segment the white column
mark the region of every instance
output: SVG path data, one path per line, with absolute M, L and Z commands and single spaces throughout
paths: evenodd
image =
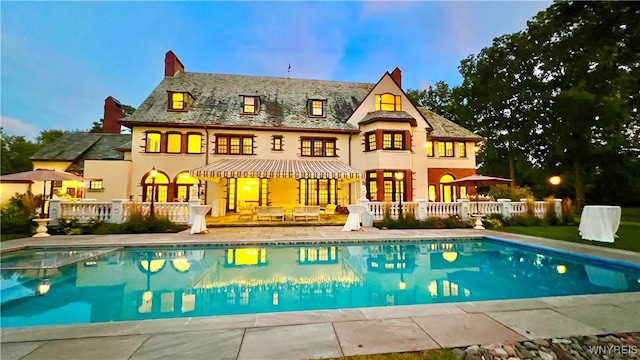
M 425 221 L 427 218 L 427 200 L 423 199 L 417 199 L 416 201 L 418 204 L 417 219 L 421 221 Z
M 511 216 L 512 210 L 511 200 L 509 199 L 497 199 L 497 202 L 500 204 L 501 212 L 504 218 L 508 218 Z
M 59 199 L 50 199 L 49 202 L 49 214 L 50 224 L 53 225 L 57 225 L 58 221 L 60 217 L 61 208 L 60 204 L 61 200 Z
M 562 217 L 562 199 L 554 199 L 555 205 L 555 209 L 556 215 L 560 220 Z
M 130 200 L 126 199 L 112 199 L 111 202 L 111 211 L 110 222 L 113 223 L 121 223 L 124 221 L 123 210 L 123 202 L 127 201 L 128 202 Z
M 470 213 L 470 200 L 468 199 L 458 199 L 457 202 L 461 203 L 459 217 L 460 215 L 461 220 L 466 221 L 467 221 L 471 218 Z

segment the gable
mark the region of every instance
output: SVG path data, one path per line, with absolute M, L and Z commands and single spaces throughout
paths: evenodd
M 392 119 L 396 119 L 397 121 L 408 120 L 413 127 L 417 127 L 423 129 L 430 129 L 431 127 L 417 108 L 411 102 L 400 86 L 396 83 L 387 71 L 375 85 L 367 95 L 349 119 L 348 123 L 354 126 L 358 126 L 364 124 L 369 123 L 377 118 L 386 121 Z M 400 96 L 401 106 L 402 111 L 377 111 L 375 106 L 376 102 L 376 95 L 386 94 L 388 93 Z

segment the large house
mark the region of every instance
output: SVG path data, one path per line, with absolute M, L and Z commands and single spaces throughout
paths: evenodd
M 414 106 L 403 91 L 400 68 L 387 72 L 375 83 L 363 83 L 188 72 L 173 51 L 166 52 L 164 77 L 134 113 L 123 118 L 117 102 L 111 97 L 106 99 L 103 129 L 107 132 L 120 133 L 120 124 L 131 129 L 131 135 L 112 135 L 96 140 L 82 152 L 65 161 L 65 170 L 80 169 L 89 183 L 85 196 L 105 201 L 115 198 L 130 198 L 140 201 L 150 201 L 154 189 L 154 200 L 159 202 L 186 201 L 192 196 L 191 186 L 198 183 L 199 195 L 206 204 L 218 204 L 228 211 L 236 211 L 241 205 L 249 203 L 260 205 L 296 203 L 308 205 L 346 204 L 358 202 L 363 185 L 370 201 L 407 202 L 419 199 L 449 202 L 467 196 L 467 188 L 450 185 L 451 180 L 474 174 L 476 169 L 475 148 L 481 137 L 430 111 Z M 111 156 L 85 156 L 101 141 L 112 141 Z M 45 163 L 58 161 L 47 148 L 33 157 L 34 167 L 47 167 Z

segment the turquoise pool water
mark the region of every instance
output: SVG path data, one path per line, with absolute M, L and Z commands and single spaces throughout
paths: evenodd
M 3 255 L 1 259 L 1 327 L 88 323 L 182 317 L 418 304 L 640 291 L 640 266 L 606 261 L 521 245 L 495 239 L 452 239 L 450 240 L 345 244 L 309 244 L 284 246 L 226 247 L 220 246 L 200 247 L 109 248 L 77 249 L 31 249 Z

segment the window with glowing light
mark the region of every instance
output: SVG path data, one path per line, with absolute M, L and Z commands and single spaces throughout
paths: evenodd
M 99 179 L 101 180 L 90 180 L 88 189 L 91 190 L 103 190 L 103 180 Z
M 310 104 L 309 108 L 310 112 L 310 116 L 317 117 L 324 117 L 325 115 L 324 110 L 324 106 L 325 102 L 321 100 L 309 100 Z
M 401 104 L 401 96 L 388 93 L 384 93 L 386 94 L 375 95 L 375 109 L 378 111 L 402 111 Z
M 335 149 L 336 151 L 336 139 L 332 138 L 301 138 L 301 156 L 308 157 L 332 157 L 336 156 Z
M 404 132 L 383 132 L 383 149 L 388 150 L 402 150 L 405 148 L 404 143 Z
M 146 137 L 145 152 L 150 153 L 159 153 L 160 151 L 161 135 L 159 132 L 147 132 Z
M 459 143 L 458 144 L 458 157 L 463 158 L 464 158 L 467 156 L 466 153 L 466 143 L 462 142 L 461 142 Z
M 168 133 L 167 136 L 167 153 L 180 153 L 181 151 L 182 134 L 178 133 Z
M 302 204 L 313 206 L 319 205 L 320 206 L 325 206 L 329 204 L 337 204 L 337 183 L 336 179 L 299 179 L 300 198 Z
M 441 157 L 454 157 L 454 142 L 448 141 L 439 141 L 438 144 L 438 156 Z
M 427 141 L 426 146 L 426 153 L 427 157 L 433 157 L 435 156 L 434 149 L 434 142 L 432 141 Z
M 216 134 L 216 154 L 241 155 L 253 155 L 253 136 L 235 135 L 230 135 Z
M 365 151 L 373 151 L 377 149 L 376 138 L 376 134 L 375 132 L 372 132 L 365 134 Z
M 259 109 L 259 99 L 258 97 L 250 96 L 243 96 L 242 99 L 242 113 L 245 114 L 257 114 Z
M 188 134 L 187 137 L 187 153 L 192 154 L 198 154 L 202 153 L 202 135 L 200 134 Z
M 272 139 L 272 150 L 275 151 L 283 151 L 283 137 L 281 136 L 273 136 Z
M 169 95 L 169 110 L 185 110 L 186 108 L 186 94 L 181 92 L 170 92 Z

